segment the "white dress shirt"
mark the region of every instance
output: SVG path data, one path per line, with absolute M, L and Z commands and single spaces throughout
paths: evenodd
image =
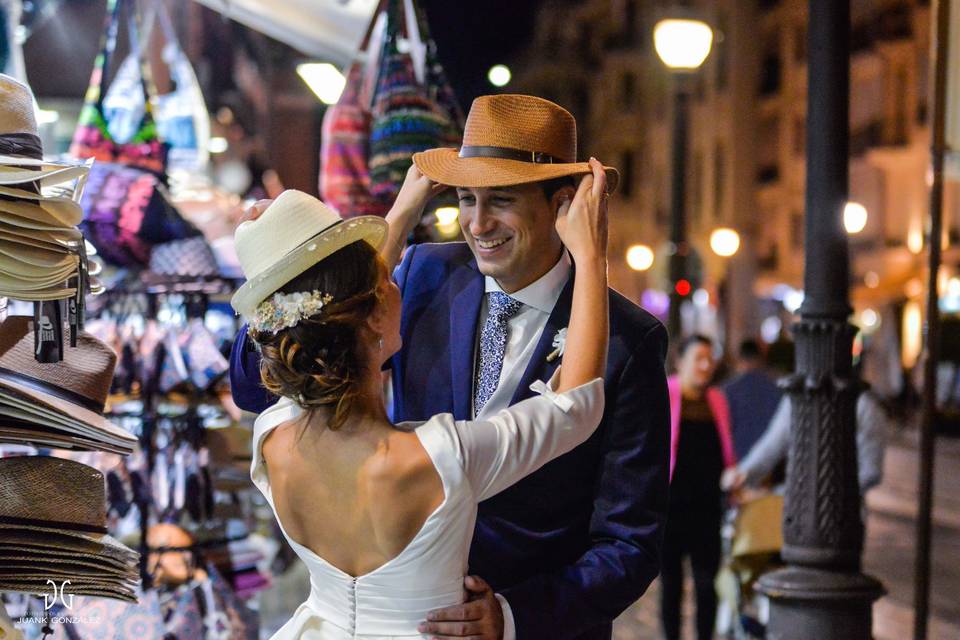
M 571 261 L 565 249 L 560 259 L 552 269 L 528 286 L 509 295 L 524 305 L 507 323 L 507 342 L 498 386 L 479 414 L 473 409 L 474 418 L 482 418 L 508 407 L 537 346 L 550 315 L 569 278 L 571 270 Z M 474 384 L 476 384 L 476 370 L 480 336 L 489 312 L 488 298 L 484 296 L 479 317 L 474 356 Z M 487 276 L 485 280 L 485 293 L 504 291 L 493 277 Z
M 507 323 L 507 342 L 498 386 L 479 413 L 473 408 L 472 413 L 475 419 L 484 419 L 509 406 L 515 392 L 539 342 L 546 324 L 570 276 L 572 262 L 565 248 L 561 257 L 553 268 L 528 286 L 509 295 L 524 305 Z M 503 640 L 516 640 L 515 624 L 511 608 L 505 597 L 497 592 L 496 597 L 501 606 L 504 622 Z M 485 294 L 481 307 L 474 352 L 474 387 L 476 382 L 480 336 L 489 312 L 488 298 Z M 493 277 L 487 276 L 485 280 L 485 293 L 496 292 L 505 292 Z M 470 397 L 475 399 L 475 387 Z

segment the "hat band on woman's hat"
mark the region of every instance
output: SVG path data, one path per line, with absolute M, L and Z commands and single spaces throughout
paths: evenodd
M 491 146 L 463 145 L 458 154 L 460 158 L 470 158 L 481 157 L 513 160 L 539 164 L 547 164 L 562 163 L 564 162 L 549 154 L 541 152 L 535 152 L 505 147 Z
M 0 155 L 19 156 L 39 160 L 43 158 L 42 143 L 39 137 L 31 133 L 22 132 L 20 133 L 12 133 L 0 134 Z
M 50 529 L 60 529 L 80 531 L 97 534 L 108 534 L 108 529 L 105 527 L 72 522 L 66 522 L 38 519 L 9 516 L 0 516 L 0 524 L 28 527 L 38 527 Z
M 64 388 L 52 385 L 42 380 L 4 368 L 0 366 L 0 379 L 5 379 L 22 385 L 37 391 L 80 406 L 99 415 L 103 415 L 103 405 L 92 399 Z

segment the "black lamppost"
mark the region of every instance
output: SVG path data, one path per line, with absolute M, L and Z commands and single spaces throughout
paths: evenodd
M 847 236 L 841 220 L 848 193 L 848 120 L 850 0 L 809 0 L 808 83 L 804 300 L 796 326 L 796 372 L 784 382 L 792 403 L 792 420 L 783 529 L 784 541 L 782 556 L 789 566 L 760 579 L 760 588 L 771 600 L 768 640 L 866 640 L 871 638 L 872 604 L 883 592 L 881 584 L 861 572 L 863 529 L 857 474 L 855 406 L 862 385 L 852 371 L 852 343 L 856 330 L 846 321 L 851 312 L 848 295 L 849 270 Z
M 683 299 L 689 295 L 692 289 L 687 272 L 687 258 L 689 251 L 686 228 L 685 186 L 689 97 L 688 75 L 698 70 L 709 54 L 713 39 L 713 32 L 705 22 L 687 17 L 661 19 L 654 28 L 654 42 L 657 53 L 661 60 L 672 72 L 674 98 L 671 161 L 671 226 L 670 239 L 672 246 L 669 265 L 670 302 L 668 324 L 668 331 L 672 341 L 679 340 L 682 330 L 680 309 Z M 678 15 L 688 15 L 684 10 L 678 10 Z

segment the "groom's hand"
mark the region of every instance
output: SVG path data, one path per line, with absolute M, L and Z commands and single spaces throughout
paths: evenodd
M 467 576 L 464 583 L 469 594 L 467 603 L 433 611 L 428 614 L 428 621 L 421 624 L 418 630 L 422 633 L 431 634 L 433 638 L 465 638 L 469 640 L 503 640 L 504 622 L 500 604 L 489 585 L 477 576 Z

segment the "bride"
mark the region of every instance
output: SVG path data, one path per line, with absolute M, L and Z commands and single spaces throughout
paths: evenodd
M 257 220 L 245 222 L 237 229 L 237 247 L 248 281 L 233 298 L 233 306 L 249 320 L 250 333 L 262 352 L 262 383 L 281 400 L 259 416 L 255 423 L 252 479 L 271 505 L 285 537 L 310 570 L 311 594 L 273 638 L 324 640 L 425 638 L 416 630 L 429 611 L 465 601 L 463 583 L 478 504 L 589 438 L 604 413 L 603 382 L 608 340 L 605 175 L 599 163 L 592 161 L 593 173 L 584 177 L 571 204 L 557 217 L 556 229 L 577 267 L 563 363 L 551 381 L 533 384 L 539 394 L 481 421 L 456 421 L 447 413 L 421 423 L 391 424 L 385 409 L 382 367 L 400 347 L 401 294 L 389 275 L 400 254 L 402 225 L 372 217 L 343 220 L 315 198 L 291 190 L 280 195 Z M 439 188 L 412 167 L 397 201 L 425 203 Z

